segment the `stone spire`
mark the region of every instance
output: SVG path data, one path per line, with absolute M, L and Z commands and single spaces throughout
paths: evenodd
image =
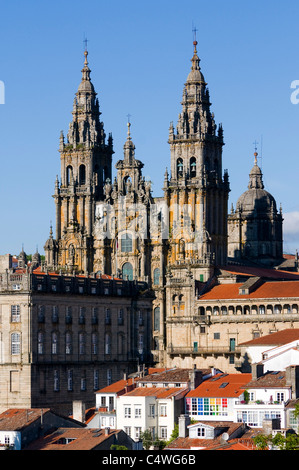
M 200 60 L 197 53 L 197 40 L 192 43 L 194 47 L 193 56 L 191 60 L 192 64 L 190 73 L 189 73 L 183 90 L 182 107 L 182 112 L 179 114 L 177 126 L 177 135 L 173 135 L 173 126 L 170 127 L 170 140 L 175 139 L 187 139 L 193 137 L 204 139 L 208 137 L 215 137 L 216 133 L 216 128 L 214 116 L 210 111 L 210 98 L 209 91 L 200 67 Z
M 105 135 L 103 127 L 103 123 L 100 122 L 99 102 L 97 98 L 97 94 L 91 81 L 90 75 L 91 71 L 88 65 L 88 53 L 85 49 L 84 55 L 85 57 L 83 69 L 81 70 L 82 74 L 81 84 L 80 82 L 74 101 L 72 114 L 74 118 L 70 124 L 69 131 L 67 136 L 68 144 L 75 146 L 79 144 L 83 144 L 87 147 L 91 147 L 95 145 L 104 145 L 105 141 Z
M 130 129 L 131 128 L 131 124 L 129 121 L 127 125 L 128 126 L 127 137 L 127 139 L 124 145 L 124 161 L 131 166 L 135 158 L 135 146 L 133 142 L 132 141 Z
M 264 189 L 264 186 L 262 176 L 262 172 L 260 168 L 257 163 L 257 160 L 258 154 L 256 151 L 254 154 L 255 159 L 254 160 L 254 165 L 250 173 L 249 178 L 249 182 L 248 189 Z

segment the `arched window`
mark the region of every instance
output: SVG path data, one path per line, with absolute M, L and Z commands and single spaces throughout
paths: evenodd
M 133 247 L 132 240 L 132 236 L 129 234 L 127 233 L 121 236 L 121 252 L 132 252 Z
M 86 183 L 86 172 L 85 165 L 80 165 L 79 170 L 79 184 L 81 185 L 85 185 Z
M 154 270 L 154 285 L 159 285 L 160 279 L 160 270 L 161 269 L 157 268 L 155 269 Z
M 122 268 L 122 277 L 123 279 L 132 281 L 133 279 L 133 268 L 131 264 L 131 263 L 128 262 L 124 264 Z
M 190 160 L 190 176 L 191 178 L 196 177 L 196 158 L 194 157 L 193 156 Z
M 72 177 L 72 175 L 73 171 L 72 166 L 69 165 L 66 169 L 66 181 L 67 185 L 69 185 L 71 181 Z
M 180 157 L 177 161 L 177 176 L 178 178 L 183 176 L 183 161 Z
M 156 307 L 154 310 L 154 330 L 156 331 L 160 331 L 160 307 Z

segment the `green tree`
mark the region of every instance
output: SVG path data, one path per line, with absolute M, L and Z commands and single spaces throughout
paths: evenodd
M 149 431 L 151 430 L 146 430 L 140 434 L 140 439 L 142 440 L 143 446 L 146 450 L 150 450 L 149 449 L 153 444 L 154 446 L 154 440 L 151 432 Z

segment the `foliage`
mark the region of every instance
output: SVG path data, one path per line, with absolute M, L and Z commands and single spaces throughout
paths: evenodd
M 278 432 L 275 436 L 259 434 L 259 435 L 253 438 L 254 443 L 258 450 L 266 450 L 270 448 L 275 448 L 281 450 L 299 450 L 299 436 L 294 433 L 290 433 L 285 436 Z
M 141 433 L 140 438 L 142 440 L 143 446 L 146 450 L 150 450 L 149 449 L 153 444 L 154 446 L 154 439 L 151 432 L 149 430 L 145 430 L 145 431 Z
M 111 444 L 110 450 L 127 450 L 129 449 L 125 446 L 121 445 L 117 445 L 113 444 L 112 446 Z

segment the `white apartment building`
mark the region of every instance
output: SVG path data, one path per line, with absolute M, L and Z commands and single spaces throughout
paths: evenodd
M 124 430 L 133 440 L 138 441 L 142 432 L 150 430 L 153 436 L 163 440 L 169 439 L 180 414 L 183 412 L 184 404 L 184 395 L 188 392 L 188 388 L 148 387 L 138 387 L 132 391 L 117 398 L 117 424 L 119 428 Z

